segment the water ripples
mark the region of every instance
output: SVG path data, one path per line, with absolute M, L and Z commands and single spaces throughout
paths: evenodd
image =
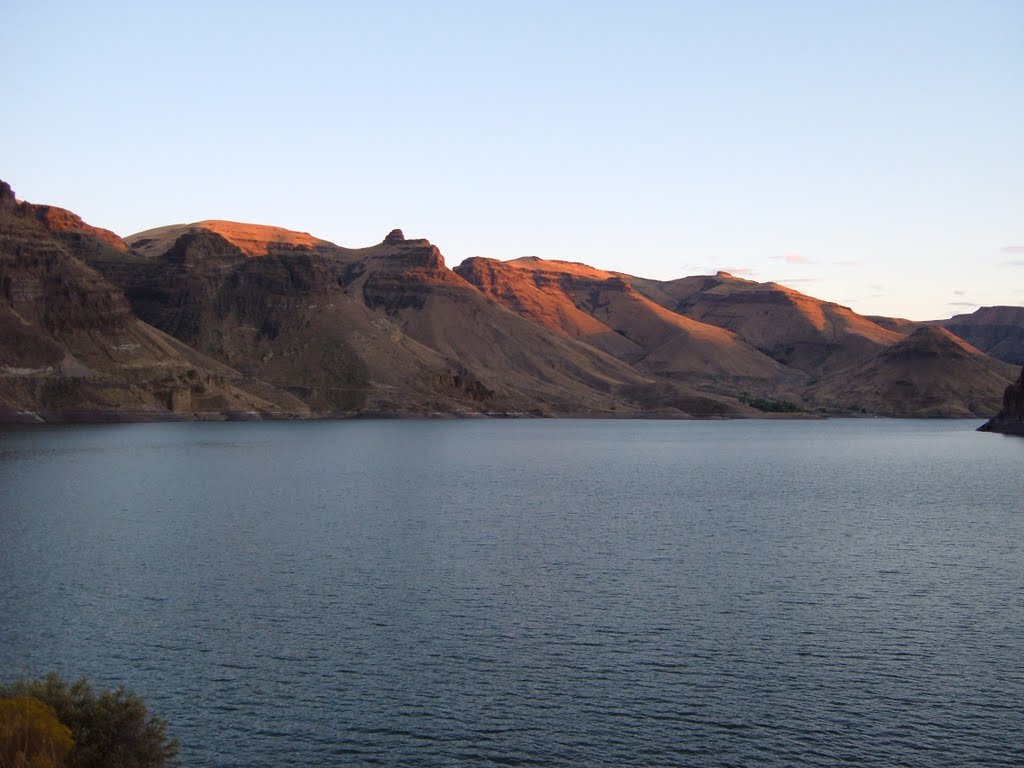
M 995 766 L 1024 764 L 1024 569 L 1021 465 L 1024 445 L 972 433 L 965 422 L 763 422 L 692 424 L 647 422 L 359 423 L 324 425 L 148 425 L 110 433 L 101 428 L 11 433 L 15 444 L 1 452 L 0 593 L 9 621 L 0 626 L 0 668 L 6 677 L 52 669 L 138 690 L 171 724 L 189 766 L 353 765 L 482 766 L 836 765 Z

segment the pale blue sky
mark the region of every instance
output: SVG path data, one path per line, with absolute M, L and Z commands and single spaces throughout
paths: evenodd
M 468 256 L 557 258 L 663 279 L 727 269 L 761 280 L 776 280 L 864 312 L 934 319 L 988 304 L 1024 304 L 1024 1 L 730 2 L 29 3 L 0 0 L 0 44 L 7 72 L 0 86 L 0 174 L 23 199 L 61 205 L 123 235 L 164 224 L 215 218 L 268 223 L 306 231 L 348 247 L 377 243 L 394 226 L 437 243 L 451 267 Z

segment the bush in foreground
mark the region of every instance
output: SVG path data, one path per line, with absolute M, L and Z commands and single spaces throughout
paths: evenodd
M 11 698 L 0 698 L 0 768 L 58 768 L 63 765 L 66 757 L 74 744 L 70 729 L 60 722 L 52 708 L 38 699 L 27 695 Z
M 149 713 L 142 699 L 123 688 L 96 693 L 84 678 L 71 684 L 53 673 L 44 679 L 36 681 L 19 681 L 8 686 L 0 685 L 0 700 L 17 701 L 30 698 L 37 700 L 51 709 L 59 722 L 69 730 L 73 745 L 61 761 L 39 762 L 39 766 L 66 766 L 70 768 L 164 768 L 177 765 L 178 742 L 167 735 L 165 721 Z M 0 754 L 6 746 L 0 743 Z M 25 761 L 24 766 L 36 765 Z

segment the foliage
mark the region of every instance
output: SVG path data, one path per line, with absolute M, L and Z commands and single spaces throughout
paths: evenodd
M 744 394 L 738 399 L 743 402 L 763 412 L 782 413 L 797 413 L 802 411 L 801 407 L 795 403 L 785 400 L 776 400 L 765 398 L 750 398 Z
M 0 696 L 34 697 L 52 708 L 60 722 L 70 729 L 74 744 L 66 760 L 67 768 L 163 768 L 177 764 L 178 742 L 167 735 L 165 721 L 149 713 L 141 698 L 121 687 L 96 693 L 85 678 L 69 683 L 54 673 L 42 680 L 17 682 L 7 687 L 0 685 Z
M 0 768 L 61 768 L 68 753 L 72 749 L 73 741 L 70 729 L 59 721 L 53 708 L 36 698 L 28 696 L 20 696 L 12 698 L 0 698 Z

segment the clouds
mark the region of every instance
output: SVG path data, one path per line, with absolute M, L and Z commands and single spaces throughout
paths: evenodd
M 957 299 L 947 302 L 946 305 L 951 308 L 969 308 L 974 309 L 980 306 L 980 303 L 975 301 L 969 301 L 963 298 L 968 295 L 968 291 L 963 289 L 954 289 L 952 292 L 953 296 L 958 297 Z
M 736 276 L 752 278 L 758 274 L 757 270 L 747 267 L 723 267 L 720 271 Z
M 794 253 L 787 254 L 771 257 L 771 260 L 782 261 L 789 264 L 797 264 L 806 265 L 815 263 L 811 258 L 802 255 Z
M 776 281 L 781 284 L 790 285 L 802 285 L 813 284 L 821 282 L 820 278 L 812 277 L 799 277 L 795 278 L 782 278 Z
M 1011 256 L 1024 256 L 1024 246 L 1016 245 L 1007 245 L 1000 249 L 1002 253 Z M 1017 258 L 1003 261 L 1001 265 L 1005 267 L 1024 267 L 1024 258 Z

